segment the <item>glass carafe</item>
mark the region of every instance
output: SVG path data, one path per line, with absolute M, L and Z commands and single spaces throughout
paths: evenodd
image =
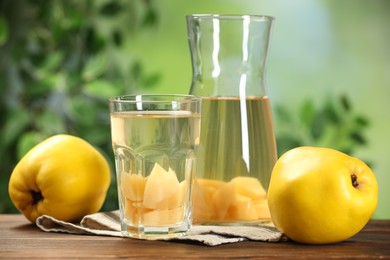
M 274 18 L 269 16 L 235 15 L 188 15 L 187 20 L 188 35 L 192 61 L 193 75 L 190 93 L 202 97 L 202 112 L 200 144 L 197 151 L 196 176 L 193 187 L 193 220 L 195 224 L 237 224 L 266 222 L 270 220 L 266 194 L 272 170 L 277 158 L 276 145 L 273 127 L 270 103 L 265 84 L 265 68 L 271 30 Z

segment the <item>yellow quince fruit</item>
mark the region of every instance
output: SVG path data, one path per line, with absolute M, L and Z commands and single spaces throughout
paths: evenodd
M 269 208 L 274 225 L 289 238 L 297 242 L 309 244 L 326 244 L 340 242 L 353 236 L 365 226 L 376 209 L 378 197 L 378 185 L 374 173 L 363 161 L 333 149 L 312 147 L 297 147 L 287 152 L 279 158 L 273 169 L 268 192 L 268 200 Z
M 28 220 L 34 223 L 39 216 L 44 215 L 49 215 L 60 220 L 73 222 L 79 220 L 85 215 L 98 212 L 103 204 L 110 182 L 110 170 L 106 159 L 91 145 L 81 138 L 69 135 L 62 134 L 53 136 L 45 140 L 34 147 L 21 159 L 12 172 L 9 183 L 9 195 L 16 208 L 22 212 Z

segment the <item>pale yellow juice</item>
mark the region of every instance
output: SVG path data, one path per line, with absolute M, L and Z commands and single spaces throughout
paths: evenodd
M 200 144 L 197 151 L 196 176 L 199 181 L 194 184 L 194 206 L 193 211 L 194 223 L 225 222 L 247 222 L 267 220 L 270 218 L 266 199 L 266 191 L 268 187 L 271 173 L 277 158 L 276 146 L 269 100 L 267 97 L 248 97 L 243 99 L 232 97 L 208 97 L 202 99 L 202 118 Z M 241 178 L 234 180 L 235 177 L 246 177 Z
M 194 164 L 194 151 L 196 144 L 199 140 L 200 115 L 187 111 L 132 111 L 111 113 L 112 142 L 116 163 L 116 167 L 119 195 L 119 205 L 124 215 L 127 232 L 139 233 L 139 229 L 143 229 L 143 233 L 147 234 L 148 228 L 152 228 L 155 234 L 157 227 L 166 227 L 166 229 L 172 229 L 185 223 L 190 217 L 190 186 Z M 161 233 L 169 233 L 169 230 L 162 230 Z

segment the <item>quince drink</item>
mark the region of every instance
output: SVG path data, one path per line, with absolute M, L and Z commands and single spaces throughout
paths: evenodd
M 266 191 L 268 187 L 271 173 L 277 158 L 276 146 L 272 122 L 270 103 L 268 97 L 248 97 L 244 98 L 234 97 L 202 97 L 202 118 L 200 144 L 197 151 L 196 178 L 194 184 L 193 209 L 194 223 L 216 223 L 261 222 L 270 220 L 266 196 Z
M 196 143 L 199 139 L 200 115 L 189 111 L 127 111 L 111 113 L 113 151 L 115 156 L 119 198 L 119 202 L 124 221 L 122 229 L 127 231 L 128 235 L 141 237 L 150 234 L 155 235 L 160 233 L 165 235 L 187 229 L 190 222 L 190 189 L 194 160 L 194 151 Z

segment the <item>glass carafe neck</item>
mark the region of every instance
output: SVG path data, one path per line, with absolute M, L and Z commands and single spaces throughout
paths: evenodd
M 191 15 L 187 17 L 187 22 L 189 42 L 191 52 L 193 75 L 190 93 L 195 95 L 202 96 L 266 96 L 265 77 L 265 70 L 271 29 L 274 18 L 269 16 L 233 15 Z

